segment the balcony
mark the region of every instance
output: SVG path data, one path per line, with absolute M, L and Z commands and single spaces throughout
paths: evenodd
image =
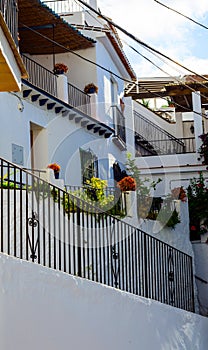
M 6 0 L 0 0 L 0 11 L 4 19 L 11 34 L 16 45 L 17 47 L 18 45 L 18 9 L 17 2 L 14 0 L 10 0 L 4 1 Z
M 164 155 L 175 154 L 194 153 L 196 150 L 195 142 L 195 138 L 177 138 L 172 135 L 161 128 L 139 113 L 134 110 L 135 132 L 135 147 L 137 156 L 141 156 Z
M 33 85 L 48 93 L 57 98 L 61 98 L 58 96 L 57 81 L 57 76 L 51 71 L 42 66 L 33 60 L 24 55 L 22 55 L 23 60 L 29 74 L 29 78 L 28 81 Z M 90 96 L 86 94 L 82 91 L 76 87 L 69 83 L 67 84 L 68 94 L 68 101 L 67 101 L 69 105 L 78 109 L 84 113 L 90 116 L 91 112 L 90 107 Z
M 20 91 L 21 87 L 21 78 L 27 78 L 27 73 L 24 66 L 18 51 L 18 37 L 17 33 L 18 27 L 18 18 L 17 16 L 18 12 L 17 5 L 16 1 L 12 0 L 4 1 L 6 0 L 0 0 L 0 48 L 1 46 L 0 55 L 0 73 L 1 77 L 0 84 L 0 91 Z

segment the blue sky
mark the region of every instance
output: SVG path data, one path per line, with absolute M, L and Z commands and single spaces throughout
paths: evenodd
M 201 27 L 163 7 L 153 0 L 130 0 L 126 1 L 122 0 L 98 0 L 98 6 L 103 14 L 111 18 L 116 23 L 120 25 L 143 41 L 194 71 L 200 74 L 208 74 L 208 30 Z M 158 0 L 166 5 L 200 22 L 208 27 L 208 0 Z M 150 76 L 162 76 L 164 74 L 131 50 L 125 46 L 125 51 L 137 75 L 141 77 Z M 121 33 L 118 34 L 143 54 L 151 59 L 158 64 L 171 75 L 182 75 L 191 73 L 183 71 L 179 68 L 175 69 L 171 62 L 171 67 L 153 56 L 136 43 L 132 41 Z

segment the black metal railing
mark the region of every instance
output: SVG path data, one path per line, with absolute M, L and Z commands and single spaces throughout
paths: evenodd
M 35 86 L 52 95 L 58 98 L 57 93 L 57 79 L 53 72 L 52 72 L 36 62 L 28 57 L 24 55 L 22 55 L 23 61 L 25 65 L 29 75 L 28 81 Z
M 143 116 L 139 112 L 134 111 L 134 116 L 135 132 L 137 136 L 137 143 L 141 146 L 147 140 L 151 146 L 153 146 L 154 151 L 158 154 L 166 154 L 185 153 L 185 145 L 182 139 L 178 139 L 155 124 Z M 139 137 L 141 134 L 142 142 L 140 142 Z
M 78 88 L 69 83 L 68 84 L 68 102 L 71 106 L 75 107 L 80 110 L 87 115 L 91 116 L 91 111 L 90 96 L 82 91 Z
M 1 12 L 8 27 L 16 45 L 18 46 L 18 8 L 17 1 L 13 0 L 0 0 L 0 12 Z
M 0 159 L 0 251 L 18 258 L 32 261 L 45 266 L 121 289 L 125 291 L 149 298 L 189 311 L 194 311 L 193 275 L 192 268 L 192 258 L 186 254 L 134 227 L 104 212 L 98 207 L 93 206 L 84 201 L 1 158 Z
M 183 142 L 184 146 L 183 153 L 195 153 L 196 151 L 196 144 L 195 139 L 194 137 L 190 137 L 188 138 L 179 138 L 179 140 Z
M 113 119 L 115 134 L 115 136 L 119 137 L 125 144 L 126 140 L 125 123 L 125 118 L 121 111 L 120 110 L 116 104 L 115 106 L 111 106 L 113 115 Z

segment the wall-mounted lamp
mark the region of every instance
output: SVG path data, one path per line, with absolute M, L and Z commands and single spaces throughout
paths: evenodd
M 194 133 L 194 127 L 193 123 L 190 127 L 190 130 L 193 135 Z
M 21 98 L 20 99 L 20 95 L 19 97 L 16 93 L 10 92 L 9 93 L 18 98 L 19 101 L 17 107 L 20 112 L 23 112 L 24 108 L 24 105 Z

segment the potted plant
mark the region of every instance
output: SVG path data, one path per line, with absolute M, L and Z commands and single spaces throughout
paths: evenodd
M 61 168 L 60 165 L 59 165 L 56 163 L 52 163 L 48 165 L 47 168 L 52 169 L 54 171 L 54 175 L 55 179 L 59 179 L 59 173 Z
M 135 191 L 136 189 L 136 182 L 134 178 L 130 176 L 127 176 L 125 177 L 121 180 L 118 182 L 118 186 L 122 192 L 131 191 Z
M 88 94 L 98 93 L 98 87 L 93 83 L 89 83 L 89 84 L 85 86 L 84 91 L 87 95 Z
M 62 74 L 67 73 L 68 69 L 68 68 L 65 64 L 61 63 L 56 63 L 53 70 L 54 74 Z

